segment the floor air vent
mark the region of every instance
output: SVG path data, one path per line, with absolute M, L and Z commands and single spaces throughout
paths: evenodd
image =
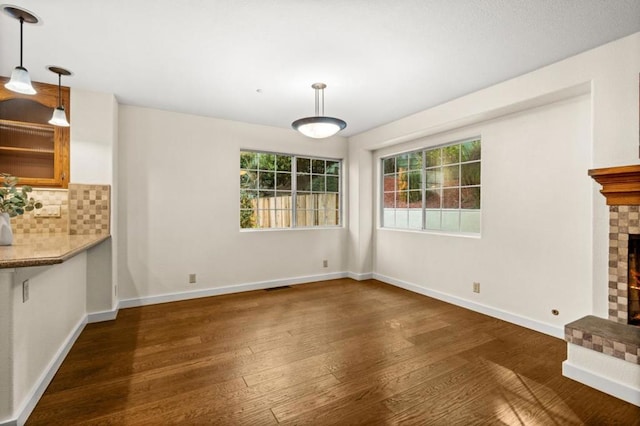
M 292 288 L 288 285 L 284 285 L 286 286 L 281 286 L 269 288 L 265 289 L 265 291 L 274 291 L 286 289 Z

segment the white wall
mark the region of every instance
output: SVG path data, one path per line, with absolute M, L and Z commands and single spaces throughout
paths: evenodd
M 85 322 L 86 314 L 85 304 L 86 292 L 86 253 L 80 253 L 61 264 L 48 266 L 11 269 L 3 269 L 0 273 L 0 318 L 0 337 L 2 360 L 0 368 L 0 424 L 9 423 L 23 424 L 52 377 Z M 24 280 L 29 280 L 29 299 L 23 303 L 23 284 Z
M 87 310 L 91 313 L 111 311 L 118 305 L 115 294 L 117 286 L 117 241 L 117 218 L 115 213 L 117 208 L 117 159 L 118 141 L 117 137 L 118 115 L 118 105 L 114 95 L 105 93 L 87 91 L 71 88 L 71 139 L 70 143 L 71 183 L 92 184 L 111 184 L 111 231 L 112 239 L 88 251 L 87 292 Z
M 423 289 L 441 290 L 460 299 L 476 297 L 491 308 L 529 317 L 538 323 L 562 325 L 585 312 L 607 317 L 608 217 L 604 198 L 598 192 L 598 187 L 587 175 L 587 168 L 638 164 L 638 81 L 640 69 L 640 32 L 533 72 L 355 136 L 349 139 L 349 157 L 353 168 L 349 173 L 358 177 L 350 188 L 349 204 L 361 202 L 357 211 L 352 208 L 349 235 L 355 238 L 349 250 L 349 268 L 365 274 L 360 265 L 373 264 L 374 271 L 391 274 Z M 431 145 L 464 134 L 466 126 L 477 126 L 475 130 L 483 135 L 483 234 L 481 240 L 473 240 L 387 230 L 375 232 L 373 219 L 377 212 L 373 198 L 377 178 L 367 156 L 372 151 L 390 147 L 389 151 L 402 148 L 398 144 L 425 137 Z M 566 186 L 550 188 L 544 200 L 549 203 L 554 196 L 565 208 L 562 212 L 550 211 L 538 216 L 539 210 L 512 210 L 533 226 L 519 226 L 494 207 L 497 202 L 503 209 L 505 196 L 499 194 L 497 175 L 500 171 L 515 174 L 517 182 L 531 188 L 548 185 L 547 176 L 559 177 Z M 504 124 L 494 123 L 487 127 L 480 124 L 499 117 L 585 92 L 590 94 L 589 107 L 582 104 L 549 107 L 505 119 Z M 437 254 L 441 272 L 427 273 L 419 262 L 409 262 L 396 252 L 404 252 L 406 257 L 415 257 L 426 249 Z M 574 154 L 578 157 L 568 159 L 572 175 L 560 176 L 558 158 L 531 151 L 541 145 L 565 155 Z M 507 143 L 525 152 L 533 161 L 515 163 L 526 167 L 518 169 L 504 161 Z M 516 257 L 513 237 L 500 228 L 507 224 L 512 232 L 526 236 L 528 256 Z M 559 214 L 570 224 L 556 226 L 554 235 L 547 230 L 553 215 Z M 473 279 L 485 283 L 479 296 L 469 294 Z M 509 141 L 520 126 L 527 129 L 518 139 Z M 579 250 L 567 260 L 566 244 Z M 561 317 L 549 317 L 551 307 L 561 309 Z M 565 193 L 577 190 L 576 198 L 567 203 Z M 499 256 L 506 257 L 511 263 L 505 271 Z M 531 140 L 531 133 L 546 137 L 544 141 Z M 464 253 L 467 263 L 461 262 L 456 253 Z M 584 222 L 593 218 L 591 228 L 585 228 Z M 549 261 L 552 269 L 542 266 L 541 261 Z M 527 172 L 531 183 L 519 175 Z M 555 140 L 557 145 L 549 147 L 549 138 Z M 482 252 L 490 247 L 492 258 Z M 574 146 L 576 138 L 583 138 L 579 146 Z M 565 127 L 562 117 L 571 119 Z M 566 242 L 575 236 L 578 242 Z M 456 270 L 447 276 L 444 270 Z M 396 247 L 392 253 L 386 246 Z M 585 124 L 585 114 L 591 122 Z M 453 132 L 442 137 L 442 132 Z
M 114 159 L 112 154 L 114 147 L 114 141 L 116 137 L 113 124 L 117 117 L 117 112 L 113 107 L 115 100 L 114 95 L 105 93 L 87 91 L 71 88 L 71 140 L 70 171 L 71 177 L 70 182 L 88 184 L 111 184 L 113 177 Z
M 118 138 L 119 130 L 119 105 L 114 96 L 111 102 L 112 106 L 112 132 L 113 142 L 111 154 L 113 159 L 112 164 L 111 197 L 111 254 L 112 258 L 111 267 L 111 276 L 112 280 L 111 295 L 111 303 L 110 310 L 116 311 L 118 304 L 118 261 L 119 257 L 118 253 L 119 233 L 117 212 L 119 207 L 119 182 L 118 178 L 119 170 L 118 158 L 119 152 L 119 142 Z
M 0 360 L 4 360 L 0 364 L 0 425 L 6 420 L 12 419 L 14 402 L 13 393 L 13 361 L 14 357 L 13 348 L 13 291 L 14 269 L 4 269 L 0 271 Z
M 346 158 L 346 140 L 337 136 L 327 140 L 311 140 L 288 130 L 129 106 L 119 106 L 119 173 L 120 191 L 118 215 L 119 223 L 119 299 L 132 299 L 272 280 L 290 279 L 346 271 L 346 228 L 272 231 L 239 231 L 239 155 L 241 148 L 337 158 Z M 189 273 L 197 273 L 197 285 L 188 284 Z M 329 268 L 322 268 L 322 259 L 329 259 Z
M 374 156 L 377 174 L 380 157 L 401 149 L 432 146 L 478 136 L 482 138 L 482 231 L 480 239 L 416 232 L 402 232 L 386 229 L 376 229 L 374 241 L 375 269 L 377 274 L 417 285 L 561 328 L 569 321 L 591 313 L 591 291 L 584 291 L 585 283 L 591 282 L 591 237 L 591 183 L 585 172 L 590 166 L 590 97 L 583 96 L 507 116 L 406 144 L 380 150 Z M 481 294 L 472 293 L 472 282 L 481 282 Z M 559 309 L 560 316 L 552 316 L 551 309 Z M 376 185 L 376 206 L 380 185 Z
M 372 226 L 374 214 L 377 210 L 373 203 L 372 187 L 377 178 L 373 173 L 372 152 L 366 149 L 361 149 L 357 144 L 353 144 L 350 138 L 348 155 L 349 161 L 349 185 L 348 198 L 349 218 L 347 264 L 348 270 L 355 279 L 368 279 L 373 271 L 373 259 Z
M 40 384 L 42 376 L 48 374 L 52 362 L 86 318 L 85 302 L 86 294 L 86 253 L 81 253 L 61 264 L 46 267 L 26 268 L 18 268 L 15 275 L 13 293 L 14 319 L 13 329 L 14 335 L 14 396 L 17 408 L 30 399 L 35 390 L 35 386 Z M 22 281 L 29 279 L 29 300 L 22 304 Z

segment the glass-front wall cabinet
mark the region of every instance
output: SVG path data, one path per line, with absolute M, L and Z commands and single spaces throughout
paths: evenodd
M 70 128 L 54 126 L 48 123 L 58 102 L 58 86 L 42 83 L 32 83 L 38 94 L 32 95 L 23 95 L 8 90 L 3 86 L 9 79 L 0 76 L 0 173 L 8 173 L 20 178 L 19 184 L 41 187 L 50 187 L 67 188 L 69 179 L 69 154 Z M 61 93 L 62 104 L 65 108 L 68 121 L 70 118 L 70 92 L 68 87 L 63 87 Z

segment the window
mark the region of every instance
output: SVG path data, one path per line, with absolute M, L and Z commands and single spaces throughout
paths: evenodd
M 473 140 L 382 158 L 382 226 L 388 228 L 431 230 L 451 232 L 480 233 L 481 183 L 481 140 Z
M 240 227 L 245 229 L 250 228 L 279 228 L 337 226 L 341 225 L 341 160 L 336 160 L 265 152 L 241 151 L 240 156 Z

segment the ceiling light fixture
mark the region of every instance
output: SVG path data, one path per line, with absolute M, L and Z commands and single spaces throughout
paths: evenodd
M 5 6 L 3 9 L 5 13 L 14 18 L 19 20 L 20 24 L 20 65 L 13 70 L 10 81 L 4 85 L 6 88 L 14 92 L 30 95 L 36 94 L 36 90 L 32 86 L 30 77 L 27 69 L 23 67 L 23 24 L 26 22 L 32 24 L 38 23 L 38 18 L 31 13 L 23 9 L 13 6 Z
M 315 116 L 311 117 L 307 117 L 296 120 L 291 124 L 293 128 L 308 137 L 320 139 L 329 137 L 334 135 L 346 127 L 346 122 L 337 118 L 324 116 L 324 90 L 327 84 L 321 83 L 315 83 L 311 86 L 315 91 Z
M 61 75 L 69 76 L 73 73 L 63 68 L 54 66 L 48 66 L 47 69 L 52 72 L 58 74 L 58 106 L 54 110 L 52 117 L 49 121 L 49 123 L 56 126 L 65 127 L 69 127 L 70 125 L 67 119 L 65 110 L 62 104 L 61 89 Z

